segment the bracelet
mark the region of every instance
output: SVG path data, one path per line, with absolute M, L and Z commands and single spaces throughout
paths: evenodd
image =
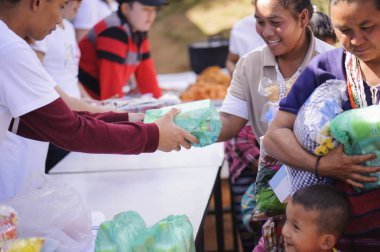
M 314 174 L 318 181 L 322 181 L 323 179 L 323 177 L 319 177 L 318 172 L 318 166 L 319 162 L 322 157 L 323 156 L 318 156 L 315 163 L 314 170 Z

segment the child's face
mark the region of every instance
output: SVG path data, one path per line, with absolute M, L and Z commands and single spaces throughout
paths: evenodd
M 139 2 L 134 2 L 132 8 L 128 8 L 126 13 L 125 14 L 128 21 L 131 25 L 133 30 L 136 31 L 145 32 L 149 30 L 153 23 L 156 17 L 156 13 L 157 7 L 144 5 Z
M 284 238 L 285 248 L 287 252 L 303 252 L 326 251 L 331 250 L 332 248 L 325 250 L 325 247 L 321 246 L 325 241 L 325 236 L 320 233 L 317 224 L 317 218 L 319 217 L 319 213 L 315 211 L 306 211 L 301 205 L 297 204 L 293 204 L 292 200 L 290 200 L 287 206 L 286 210 L 286 214 L 287 220 L 282 230 L 282 233 Z

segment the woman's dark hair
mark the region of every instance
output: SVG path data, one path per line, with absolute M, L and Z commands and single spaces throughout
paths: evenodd
M 22 0 L 0 0 L 0 3 L 7 3 L 14 4 L 19 2 Z
M 358 1 L 363 2 L 363 0 L 334 0 L 329 0 L 329 5 L 335 5 L 340 2 L 349 2 Z M 380 10 L 380 0 L 370 0 L 373 1 L 375 5 L 377 10 Z M 371 1 L 369 0 L 364 0 L 365 1 Z
M 309 23 L 309 26 L 313 33 L 315 37 L 324 41 L 327 39 L 332 39 L 334 42 L 337 39 L 332 25 L 330 17 L 326 14 L 322 12 L 316 11 L 318 12 L 314 12 L 312 17 Z
M 312 17 L 313 13 L 313 7 L 310 0 L 278 0 L 278 1 L 283 8 L 287 10 L 290 10 L 292 14 L 295 18 L 298 18 L 298 15 L 305 9 L 307 9 L 309 14 L 309 21 Z M 254 0 L 254 5 L 256 6 L 258 0 Z

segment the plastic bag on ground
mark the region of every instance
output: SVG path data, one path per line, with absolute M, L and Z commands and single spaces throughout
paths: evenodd
M 215 108 L 210 99 L 180 104 L 178 105 L 160 108 L 146 111 L 144 122 L 147 123 L 151 123 L 160 118 L 169 111 L 173 108 L 177 108 L 182 111 L 174 117 L 174 123 L 196 137 L 199 141 L 199 143 L 193 146 L 199 147 L 203 147 L 211 144 L 217 141 L 219 135 L 221 131 L 222 126 L 218 111 Z

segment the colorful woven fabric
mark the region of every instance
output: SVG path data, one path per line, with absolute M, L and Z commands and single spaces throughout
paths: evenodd
M 258 161 L 260 152 L 259 145 L 253 132 L 251 126 L 245 126 L 239 133 L 237 137 L 225 142 L 225 152 L 226 158 L 229 164 L 229 170 L 230 178 L 234 181 L 238 178 L 243 170 L 251 166 Z

